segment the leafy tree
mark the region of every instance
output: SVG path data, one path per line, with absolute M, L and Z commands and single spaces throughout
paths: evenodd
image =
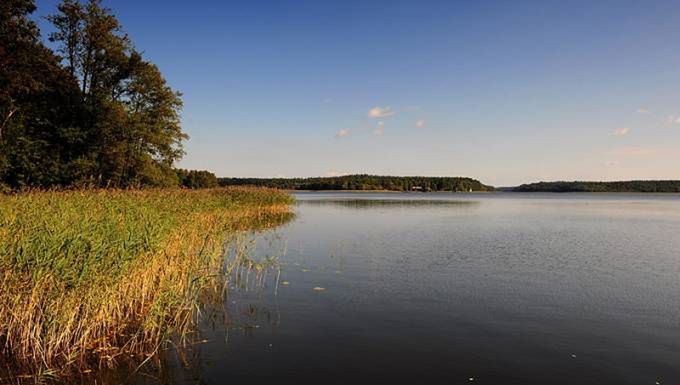
M 108 8 L 102 7 L 100 0 L 91 0 L 84 5 L 74 0 L 64 0 L 57 15 L 48 17 L 57 30 L 50 35 L 50 40 L 59 44 L 59 52 L 63 55 L 66 69 L 77 78 L 81 91 L 83 107 L 86 112 L 84 126 L 88 127 L 87 142 L 92 146 L 88 163 L 96 167 L 86 176 L 91 182 L 110 186 L 171 185 L 178 183 L 171 165 L 183 155 L 182 142 L 188 136 L 181 131 L 179 112 L 182 106 L 181 95 L 170 88 L 155 65 L 143 60 L 142 55 L 135 50 L 128 36 L 124 34 L 118 21 Z
M 218 186 L 218 181 L 216 175 L 208 171 L 200 170 L 191 170 L 177 169 L 176 171 L 181 186 L 194 189 L 197 188 L 210 188 Z
M 33 0 L 6 0 L 0 3 L 0 183 L 11 187 L 67 185 L 128 186 L 177 186 L 178 178 L 172 164 L 183 155 L 182 142 L 187 138 L 180 125 L 181 95 L 169 87 L 158 68 L 137 52 L 110 9 L 103 7 L 100 0 L 90 0 L 85 3 L 75 0 L 64 0 L 58 7 L 58 13 L 47 18 L 56 29 L 48 38 L 57 45 L 56 54 L 42 44 L 37 26 L 29 17 L 36 7 Z
M 40 42 L 38 28 L 27 16 L 36 9 L 32 0 L 10 0 L 0 3 L 0 181 L 13 186 L 61 184 L 64 163 L 73 149 L 73 132 L 68 128 L 73 124 L 74 108 L 73 100 L 77 93 L 76 82 L 60 67 L 58 58 Z
M 42 83 L 26 68 L 35 69 L 36 63 L 32 56 L 39 50 L 38 38 L 39 34 L 37 27 L 27 16 L 35 10 L 35 6 L 32 0 L 7 0 L 0 4 L 0 128 L 0 140 L 6 139 L 8 127 L 16 120 L 16 116 L 21 113 L 22 103 L 29 96 L 43 87 Z

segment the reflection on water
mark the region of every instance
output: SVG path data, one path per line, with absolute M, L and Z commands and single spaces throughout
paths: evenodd
M 225 260 L 222 271 L 226 278 L 219 293 L 207 293 L 201 304 L 199 322 L 196 336 L 189 344 L 182 346 L 173 346 L 166 350 L 162 356 L 163 362 L 153 371 L 148 370 L 135 376 L 126 378 L 126 382 L 157 384 L 196 383 L 203 383 L 203 367 L 213 359 L 204 353 L 204 345 L 218 343 L 224 348 L 228 348 L 230 336 L 234 335 L 252 337 L 261 329 L 275 330 L 281 321 L 281 317 L 276 299 L 281 281 L 281 259 L 286 255 L 286 240 L 280 237 L 275 231 L 267 233 L 253 232 L 241 235 L 225 244 Z
M 252 271 L 233 281 L 234 288 L 220 305 L 222 317 L 204 317 L 200 327 L 200 343 L 188 353 L 167 352 L 163 379 L 136 377 L 126 383 L 219 384 L 227 380 L 241 384 L 336 384 L 359 383 L 384 384 L 656 384 L 680 384 L 680 199 L 677 195 L 589 194 L 403 194 L 299 193 L 296 220 L 248 245 L 247 255 L 256 256 L 252 269 L 276 254 L 276 265 L 265 274 Z
M 420 199 L 416 200 L 402 199 L 354 199 L 348 198 L 346 199 L 332 199 L 310 200 L 298 200 L 298 205 L 323 206 L 334 206 L 343 208 L 358 209 L 366 209 L 386 207 L 391 209 L 396 208 L 405 208 L 432 209 L 450 207 L 464 208 L 466 206 L 471 206 L 478 205 L 479 201 L 461 200 L 430 200 Z
M 261 328 L 271 330 L 276 329 L 281 319 L 276 298 L 281 276 L 281 258 L 286 254 L 286 241 L 273 231 L 267 232 L 252 231 L 238 234 L 225 243 L 223 259 L 220 266 L 207 273 L 213 282 L 202 291 L 195 313 L 197 325 L 193 334 L 182 335 L 172 339 L 163 350 L 140 365 L 134 362 L 121 361 L 116 368 L 103 368 L 96 372 L 89 371 L 78 378 L 73 378 L 65 382 L 47 375 L 30 378 L 21 376 L 6 377 L 9 383 L 100 384 L 104 385 L 125 384 L 189 384 L 202 383 L 204 366 L 213 359 L 203 351 L 206 344 L 222 343 L 221 347 L 227 348 L 230 335 L 252 336 Z M 5 377 L 0 377 L 0 384 L 4 384 Z M 273 221 L 268 223 L 267 228 L 272 228 Z

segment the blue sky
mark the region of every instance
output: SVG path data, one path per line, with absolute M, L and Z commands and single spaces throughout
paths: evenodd
M 543 180 L 680 179 L 680 5 L 675 1 L 247 1 L 146 1 L 110 0 L 104 4 L 112 8 L 140 51 L 160 67 L 172 87 L 184 93 L 183 128 L 192 137 L 186 144 L 187 154 L 179 166 L 211 170 L 221 176 L 317 176 L 359 173 L 402 175 L 471 176 L 496 186 Z M 54 12 L 58 0 L 38 0 L 38 16 Z

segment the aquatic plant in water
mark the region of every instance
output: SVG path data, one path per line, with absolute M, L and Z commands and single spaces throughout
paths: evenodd
M 113 367 L 122 362 L 144 363 L 153 359 L 163 344 L 174 338 L 178 344 L 186 343 L 196 322 L 201 298 L 225 290 L 225 269 L 235 269 L 245 263 L 237 258 L 225 266 L 223 247 L 241 231 L 269 228 L 290 220 L 292 197 L 274 190 L 242 188 L 191 191 L 183 190 L 28 192 L 20 194 L 0 196 L 0 353 L 0 361 L 8 372 L 49 377 L 87 371 L 101 367 Z

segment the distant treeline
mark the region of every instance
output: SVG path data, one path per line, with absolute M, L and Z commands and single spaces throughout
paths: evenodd
M 219 178 L 218 183 L 222 186 L 239 186 L 243 185 L 269 187 L 292 190 L 379 190 L 402 191 L 444 191 L 457 192 L 480 191 L 493 191 L 494 187 L 485 185 L 474 179 L 462 177 L 428 177 L 406 176 L 379 176 L 363 175 L 350 175 L 334 177 L 296 178 Z
M 586 182 L 582 181 L 566 182 L 562 181 L 558 182 L 541 182 L 521 185 L 511 191 L 524 192 L 634 192 L 657 193 L 680 193 L 680 181 L 666 180 L 655 181 L 651 180 L 649 181 L 627 181 L 605 182 Z
M 187 138 L 180 125 L 181 94 L 170 87 L 157 66 L 144 58 L 124 31 L 115 15 L 98 0 L 62 0 L 55 13 L 46 17 L 52 31 L 44 37 L 30 16 L 36 9 L 35 0 L 2 0 L 0 4 L 0 190 L 31 187 L 76 186 L 114 187 L 169 186 L 196 186 L 211 179 L 207 173 L 187 173 L 172 166 L 184 153 L 182 144 Z M 51 42 L 49 46 L 44 43 L 45 38 Z

